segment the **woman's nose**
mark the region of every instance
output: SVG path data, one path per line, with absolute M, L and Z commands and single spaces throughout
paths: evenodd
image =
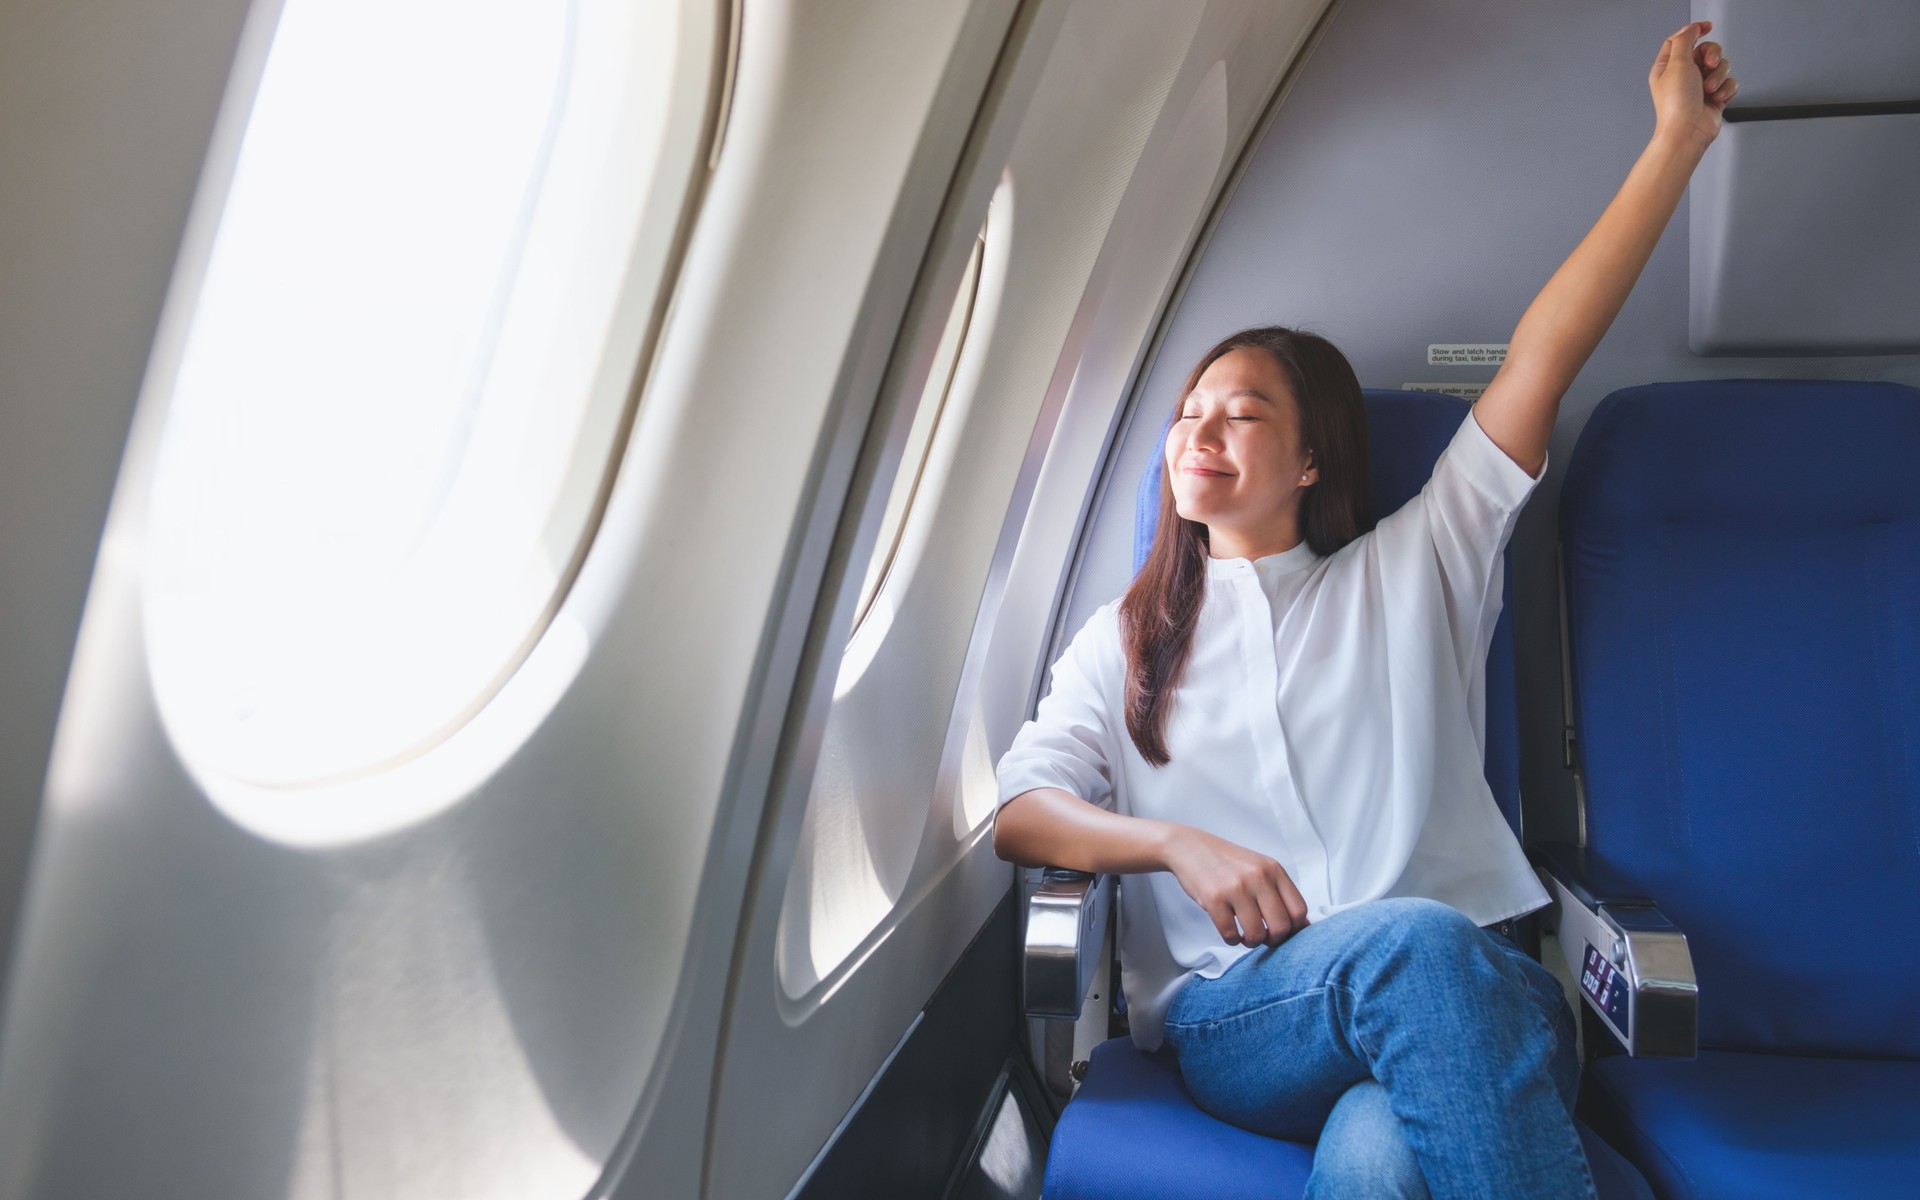
M 1210 452 L 1219 450 L 1223 443 L 1224 422 L 1208 415 L 1191 423 L 1188 436 L 1188 445 L 1196 451 Z

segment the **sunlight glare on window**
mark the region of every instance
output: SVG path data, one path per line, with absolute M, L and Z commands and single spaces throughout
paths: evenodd
M 858 629 L 867 616 L 893 562 L 911 505 L 924 469 L 934 430 L 945 405 L 974 305 L 986 232 L 984 226 L 976 241 L 911 422 L 870 562 L 863 581 L 853 628 Z
M 269 788 L 301 785 L 372 771 L 430 746 L 483 705 L 545 627 L 595 520 L 639 346 L 622 311 L 635 288 L 650 299 L 660 280 L 632 277 L 637 244 L 678 112 L 678 0 L 635 5 L 604 0 L 287 0 L 265 63 L 172 387 L 152 493 L 145 593 L 149 651 L 167 728 L 192 763 Z

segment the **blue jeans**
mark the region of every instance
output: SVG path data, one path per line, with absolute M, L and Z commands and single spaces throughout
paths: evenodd
M 1555 977 L 1503 938 L 1481 930 L 1452 907 L 1426 899 L 1388 899 L 1356 907 L 1309 926 L 1278 947 L 1246 954 L 1217 980 L 1193 979 L 1178 993 L 1167 1015 L 1165 1032 L 1188 1089 L 1201 1108 L 1227 1122 L 1267 1136 L 1319 1142 L 1307 1195 L 1592 1198 L 1593 1186 L 1571 1115 L 1578 1079 L 1573 1017 Z

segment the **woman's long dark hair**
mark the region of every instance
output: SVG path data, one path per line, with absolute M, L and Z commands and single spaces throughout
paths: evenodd
M 1305 541 L 1317 556 L 1331 554 L 1373 527 L 1367 420 L 1360 385 L 1347 359 L 1326 339 L 1282 327 L 1258 327 L 1235 333 L 1211 348 L 1193 368 L 1177 402 L 1176 414 L 1209 366 L 1232 350 L 1255 349 L 1269 353 L 1282 369 L 1300 408 L 1301 439 L 1319 469 L 1319 479 L 1301 499 L 1300 519 Z M 1125 713 L 1128 732 L 1144 759 L 1157 767 L 1169 763 L 1165 725 L 1191 651 L 1192 635 L 1207 590 L 1207 527 L 1177 514 L 1170 473 L 1162 469 L 1157 531 L 1144 565 L 1122 600 L 1120 617 L 1127 662 Z

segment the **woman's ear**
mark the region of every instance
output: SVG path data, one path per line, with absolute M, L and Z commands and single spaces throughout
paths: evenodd
M 1309 449 L 1299 482 L 1300 486 L 1310 486 L 1318 483 L 1318 469 L 1314 462 L 1313 452 Z

